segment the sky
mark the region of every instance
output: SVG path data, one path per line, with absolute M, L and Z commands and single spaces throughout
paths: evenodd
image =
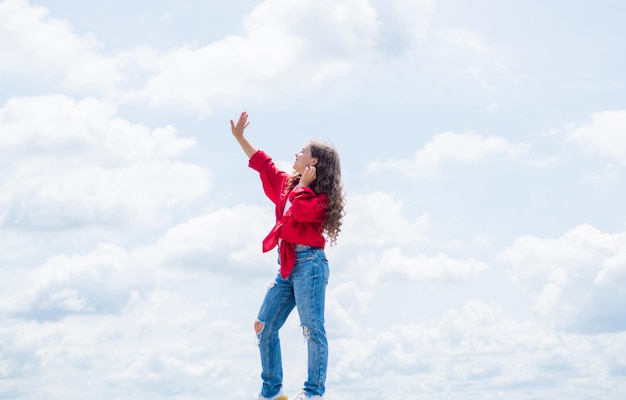
M 626 103 L 625 2 L 614 0 L 581 1 L 445 0 L 174 0 L 89 2 L 76 0 L 1 0 L 0 9 L 0 399 L 188 400 L 253 398 L 260 388 L 260 363 L 252 326 L 268 283 L 277 275 L 276 252 L 262 253 L 261 242 L 273 225 L 273 207 L 230 131 L 229 121 L 245 110 L 251 115 L 246 137 L 289 172 L 296 152 L 312 137 L 333 143 L 340 154 L 347 205 L 343 228 L 336 245 L 327 248 L 331 274 L 327 290 L 326 321 L 330 347 L 327 400 L 620 399 L 626 391 Z M 297 393 L 306 377 L 306 351 L 295 311 L 281 331 L 286 393 Z

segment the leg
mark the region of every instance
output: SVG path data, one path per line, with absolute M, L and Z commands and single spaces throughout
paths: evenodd
M 281 352 L 279 336 L 279 330 L 282 326 L 295 305 L 295 299 L 291 282 L 278 275 L 275 281 L 269 286 L 254 325 L 261 357 L 262 371 L 261 375 L 263 382 L 261 394 L 264 397 L 270 398 L 278 394 L 282 386 L 283 378 Z
M 292 275 L 297 308 L 304 334 L 307 341 L 308 351 L 308 378 L 304 385 L 304 390 L 309 396 L 323 395 L 325 391 L 325 385 L 328 361 L 328 346 L 324 322 L 325 292 L 329 275 L 328 263 L 323 249 L 307 249 L 298 254 L 298 259 Z

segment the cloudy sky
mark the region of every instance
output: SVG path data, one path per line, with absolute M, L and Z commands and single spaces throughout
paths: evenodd
M 261 241 L 273 224 L 273 210 L 228 127 L 243 109 L 250 113 L 249 139 L 288 170 L 296 152 L 310 137 L 331 141 L 341 153 L 348 212 L 338 244 L 327 251 L 332 269 L 326 306 L 330 348 L 328 399 L 621 399 L 626 387 L 626 114 L 625 3 L 617 1 L 411 0 L 157 0 L 153 1 L 1 0 L 0 11 L 0 399 L 190 400 L 252 398 L 260 386 L 260 366 L 252 326 L 267 284 L 276 274 L 276 253 L 261 253 Z M 295 312 L 282 330 L 286 391 L 296 393 L 305 378 L 305 349 Z

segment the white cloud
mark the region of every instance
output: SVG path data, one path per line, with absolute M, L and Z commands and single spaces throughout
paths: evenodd
M 194 139 L 177 137 L 175 129 L 171 126 L 151 130 L 144 126 L 132 123 L 118 116 L 116 108 L 109 103 L 93 98 L 86 98 L 79 101 L 63 95 L 52 95 L 10 99 L 0 110 L 0 125 L 4 134 L 0 138 L 0 150 L 6 157 L 17 158 L 32 152 L 72 151 L 71 158 L 88 159 L 104 164 L 115 165 L 119 163 L 164 159 L 179 155 L 196 144 Z
M 170 105 L 205 114 L 217 104 L 233 104 L 245 99 L 266 99 L 287 94 L 291 95 L 313 89 L 326 79 L 345 74 L 356 60 L 362 57 L 374 47 L 377 38 L 376 13 L 366 0 L 320 1 L 305 0 L 294 2 L 268 0 L 259 5 L 245 18 L 243 36 L 229 36 L 219 41 L 203 46 L 187 46 L 162 55 L 158 63 L 158 67 L 145 86 L 129 96 L 143 99 L 156 106 Z
M 183 206 L 204 193 L 207 188 L 207 173 L 200 168 L 182 163 L 162 162 L 145 163 L 119 168 L 107 168 L 86 165 L 79 169 L 69 171 L 59 168 L 52 162 L 29 163 L 20 162 L 22 168 L 32 168 L 29 174 L 16 174 L 1 186 L 7 198 L 0 206 L 4 206 L 3 219 L 4 225 L 20 229 L 52 229 L 75 228 L 93 224 L 112 227 L 123 226 L 151 225 L 167 220 L 167 213 L 161 213 L 177 206 Z M 54 167 L 54 171 L 45 171 L 46 167 Z
M 62 324 L 13 321 L 0 326 L 0 337 L 7 346 L 0 347 L 5 381 L 0 393 L 14 396 L 21 391 L 38 398 L 46 397 L 76 399 L 87 394 L 93 399 L 123 398 L 131 391 L 137 399 L 196 398 L 217 395 L 224 398 L 242 398 L 259 388 L 258 354 L 250 327 L 232 321 L 233 310 L 227 299 L 201 302 L 192 301 L 185 296 L 161 291 L 141 298 L 118 315 L 104 315 L 96 319 L 78 315 L 67 317 Z M 458 308 L 451 310 L 437 319 L 379 328 L 371 321 L 362 320 L 360 329 L 341 337 L 334 336 L 327 395 L 342 400 L 358 395 L 365 399 L 402 397 L 409 393 L 427 393 L 432 399 L 446 399 L 452 391 L 461 400 L 502 396 L 524 386 L 523 399 L 539 398 L 546 393 L 557 394 L 565 392 L 575 399 L 577 392 L 592 393 L 595 398 L 605 398 L 602 394 L 619 392 L 624 387 L 618 368 L 626 364 L 626 337 L 623 333 L 595 338 L 587 335 L 555 333 L 545 324 L 515 321 L 500 307 L 493 304 L 470 300 Z M 302 360 L 306 353 L 296 333 L 284 328 L 282 338 L 286 389 L 294 392 L 301 383 Z M 22 385 L 30 381 L 26 391 Z
M 348 55 L 352 55 L 373 45 L 377 35 L 375 23 L 376 11 L 366 0 L 316 1 L 312 0 L 301 0 L 294 2 L 287 2 L 280 0 L 266 0 L 246 16 L 244 25 L 249 38 L 262 37 L 269 39 L 276 39 L 285 34 L 290 35 L 315 56 L 336 56 L 342 58 Z
M 373 298 L 372 292 L 365 287 L 359 285 L 354 281 L 340 281 L 339 283 L 330 285 L 326 294 L 326 325 L 329 330 L 329 334 L 336 338 L 349 338 L 360 334 L 363 330 L 363 328 L 361 320 L 366 313 Z M 331 275 L 335 275 L 333 269 L 334 265 L 331 260 Z
M 474 31 L 464 28 L 445 28 L 438 31 L 436 35 L 446 45 L 465 51 L 479 55 L 487 55 L 491 53 L 491 50 L 482 37 Z
M 371 285 L 390 280 L 396 280 L 416 282 L 435 281 L 456 281 L 474 278 L 488 266 L 484 263 L 470 258 L 464 259 L 455 259 L 442 253 L 432 256 L 424 254 L 410 255 L 415 248 L 426 248 L 437 247 L 441 248 L 460 247 L 465 245 L 453 242 L 436 243 L 428 236 L 432 224 L 431 217 L 427 212 L 411 219 L 401 200 L 394 198 L 391 194 L 380 192 L 373 193 L 351 193 L 349 197 L 344 224 L 339 242 L 340 252 L 336 261 L 353 274 L 355 280 Z M 477 245 L 485 245 L 485 237 L 475 238 Z
M 26 75 L 54 86 L 61 82 L 63 90 L 81 94 L 98 94 L 117 101 L 134 102 L 206 114 L 218 105 L 235 104 L 243 100 L 265 100 L 315 90 L 323 81 L 345 75 L 359 63 L 376 54 L 377 48 L 412 48 L 415 42 L 424 40 L 434 9 L 434 0 L 413 1 L 371 2 L 365 0 L 318 1 L 304 0 L 293 2 L 270 0 L 261 3 L 244 18 L 242 34 L 229 36 L 209 44 L 187 44 L 164 54 L 145 48 L 121 49 L 108 55 L 93 35 L 77 33 L 69 22 L 52 17 L 46 8 L 30 5 L 26 0 L 6 0 L 0 8 L 0 26 L 5 32 L 6 43 L 0 43 L 14 55 L 2 68 L 12 75 Z
M 64 95 L 11 99 L 0 110 L 0 152 L 6 165 L 0 172 L 4 178 L 0 186 L 0 216 L 4 225 L 30 229 L 47 229 L 80 226 L 93 223 L 108 225 L 148 224 L 167 216 L 158 214 L 168 207 L 183 206 L 207 192 L 210 177 L 207 171 L 197 166 L 172 160 L 196 144 L 194 139 L 179 137 L 173 127 L 151 129 L 120 118 L 112 105 L 93 99 L 76 101 Z
M 465 111 L 489 107 L 490 124 L 502 125 L 502 137 L 466 132 L 442 132 L 417 146 L 418 136 L 393 135 L 411 149 L 369 164 L 369 172 L 390 172 L 385 177 L 437 178 L 449 170 L 488 173 L 497 169 L 495 185 L 475 185 L 466 181 L 462 193 L 475 199 L 505 201 L 490 218 L 438 199 L 458 199 L 459 185 L 393 185 L 393 194 L 374 191 L 372 179 L 351 179 L 345 223 L 338 245 L 327 249 L 332 270 L 326 305 L 331 354 L 327 397 L 337 400 L 426 397 L 433 400 L 571 398 L 621 399 L 626 391 L 626 315 L 617 306 L 626 303 L 625 233 L 606 233 L 584 224 L 550 240 L 543 233 L 554 222 L 521 224 L 515 207 L 506 207 L 506 176 L 510 165 L 543 168 L 556 161 L 531 158 L 531 145 L 506 136 L 512 126 L 517 138 L 529 127 L 539 132 L 569 112 L 584 112 L 588 100 L 600 94 L 607 107 L 619 103 L 619 76 L 605 67 L 619 65 L 599 46 L 582 58 L 593 64 L 579 65 L 551 55 L 555 46 L 527 46 L 517 38 L 533 36 L 518 30 L 529 10 L 520 5 L 510 26 L 510 9 L 485 13 L 470 6 L 451 8 L 434 0 L 266 0 L 239 12 L 233 2 L 207 6 L 155 4 L 149 18 L 131 18 L 138 7 L 109 3 L 106 15 L 84 14 L 69 1 L 0 0 L 0 47 L 6 55 L 0 64 L 0 82 L 5 94 L 0 115 L 0 398 L 91 399 L 146 399 L 251 398 L 260 386 L 260 366 L 251 325 L 265 290 L 262 282 L 276 276 L 276 253 L 261 254 L 261 241 L 273 223 L 272 208 L 244 202 L 224 209 L 222 203 L 242 196 L 244 184 L 225 177 L 206 204 L 212 174 L 199 164 L 227 159 L 214 145 L 190 155 L 197 143 L 177 127 L 220 123 L 212 120 L 158 123 L 183 111 L 203 114 L 243 103 L 264 103 L 261 118 L 277 121 L 276 110 L 288 110 L 280 124 L 337 133 L 336 141 L 352 143 L 354 118 L 372 129 L 416 107 L 433 111 L 426 125 L 459 111 L 476 127 L 485 114 Z M 610 182 L 617 179 L 626 154 L 622 139 L 623 111 L 606 111 L 567 131 L 569 140 L 611 161 L 594 179 Z M 526 202 L 533 216 L 560 203 L 578 166 L 555 170 L 543 177 L 515 175 L 515 184 L 533 199 L 549 196 L 554 203 Z M 281 332 L 286 390 L 299 390 L 306 373 L 306 351 L 295 311 Z M 533 228 L 500 255 L 514 280 L 530 295 L 524 303 L 502 282 L 503 272 L 490 266 L 503 238 Z M 111 47 L 106 38 L 125 43 L 119 32 L 138 33 L 127 42 L 159 41 L 170 50 Z M 555 37 L 567 50 L 566 36 L 594 43 L 598 38 L 569 30 L 582 25 L 563 23 Z M 356 163 L 373 150 L 358 145 L 345 152 L 346 170 L 361 171 Z M 591 201 L 585 218 L 602 218 L 612 211 Z M 532 83 L 509 67 L 515 58 L 534 74 Z M 595 185 L 597 199 L 608 193 L 619 199 L 618 186 Z M 215 11 L 226 20 L 206 26 L 202 13 Z M 267 146 L 281 147 L 284 135 L 269 135 Z M 61 95 L 18 98 L 11 92 Z M 539 137 L 532 151 L 554 144 Z M 574 106 L 545 114 L 555 104 Z M 535 306 L 536 315 L 525 321 L 528 306 Z M 495 304 L 472 299 L 472 294 L 499 302 Z M 560 217 L 576 219 L 565 206 Z M 316 122 L 302 122 L 304 113 Z
M 435 32 L 431 57 L 437 60 L 441 70 L 445 75 L 443 81 L 457 88 L 461 88 L 471 86 L 470 96 L 484 100 L 487 110 L 499 113 L 503 105 L 501 99 L 507 95 L 503 90 L 510 92 L 519 92 L 533 80 L 533 76 L 525 71 L 519 71 L 515 64 L 519 64 L 507 49 L 496 48 L 494 39 L 479 30 L 455 26 L 444 26 Z M 484 94 L 490 97 L 485 99 Z
M 38 323 L 34 321 L 10 320 L 0 326 L 0 339 L 5 346 L 0 346 L 0 358 L 4 361 L 0 369 L 3 379 L 0 395 L 16 398 L 26 395 L 38 398 L 78 399 L 87 396 L 94 399 L 126 398 L 131 391 L 134 398 L 167 399 L 175 392 L 177 398 L 209 397 L 217 392 L 226 398 L 234 393 L 240 397 L 253 388 L 249 383 L 259 375 L 250 373 L 256 368 L 256 351 L 252 331 L 221 317 L 232 314 L 228 301 L 210 301 L 194 302 L 184 296 L 157 290 L 145 296 L 138 295 L 119 313 L 94 316 L 71 315 L 59 322 Z M 97 272 L 105 272 L 105 268 L 97 267 Z
M 350 193 L 346 208 L 346 215 L 340 238 L 341 245 L 362 247 L 366 246 L 375 246 L 424 243 L 425 239 L 425 234 L 430 228 L 430 216 L 426 213 L 412 219 L 404 215 L 403 201 L 395 198 L 390 194 L 382 192 L 374 192 L 372 193 Z
M 38 80 L 47 79 L 53 82 L 60 77 L 70 87 L 84 92 L 92 90 L 111 92 L 120 79 L 115 60 L 99 54 L 102 46 L 92 34 L 78 35 L 69 22 L 49 16 L 48 10 L 43 7 L 30 5 L 27 0 L 5 0 L 0 5 L 0 46 L 6 54 L 11 54 L 10 58 L 5 56 L 0 66 L 0 71 L 14 75 L 26 75 Z
M 622 165 L 626 165 L 626 110 L 617 110 L 593 113 L 589 122 L 583 125 L 571 127 L 567 133 L 568 139 L 579 144 L 584 151 L 598 154 L 601 156 L 612 159 Z
M 265 270 L 258 265 L 269 259 L 262 255 L 262 240 L 273 225 L 273 212 L 265 207 L 240 205 L 232 208 L 221 209 L 196 217 L 172 227 L 154 244 L 138 249 L 136 253 L 145 259 L 150 260 L 150 264 L 173 267 L 199 267 L 215 274 L 233 274 L 233 268 L 245 269 L 248 273 L 256 271 L 259 273 Z
M 438 282 L 456 282 L 474 279 L 484 270 L 488 268 L 487 264 L 481 261 L 470 258 L 462 259 L 456 259 L 442 253 L 432 256 L 424 254 L 412 255 L 406 253 L 410 250 L 395 248 L 376 251 L 364 250 L 355 255 L 341 267 L 350 271 L 354 280 L 361 283 L 367 287 L 374 287 L 383 283 L 388 283 L 392 284 L 397 282 L 423 284 Z
M 600 366 L 610 363 L 623 364 L 626 354 L 621 346 L 626 339 L 625 335 L 608 336 L 599 342 L 588 335 L 554 334 L 549 326 L 532 322 L 520 322 L 513 320 L 500 306 L 469 299 L 459 309 L 452 309 L 436 320 L 391 326 L 383 331 L 374 331 L 366 324 L 360 334 L 338 340 L 333 347 L 337 353 L 330 387 L 350 387 L 350 391 L 334 397 L 344 400 L 356 395 L 366 398 L 405 398 L 407 393 L 424 393 L 434 399 L 449 398 L 452 392 L 455 399 L 498 398 L 522 386 L 524 391 L 520 398 L 529 399 L 541 397 L 548 393 L 563 393 L 562 384 L 567 381 L 572 388 L 566 392 L 574 399 L 580 391 L 602 397 L 603 389 L 598 389 L 599 382 L 614 381 L 615 375 Z M 541 385 L 534 384 L 541 380 Z
M 38 319 L 58 318 L 70 313 L 97 313 L 120 312 L 132 298 L 150 286 L 151 282 L 139 273 L 140 269 L 129 261 L 128 255 L 120 246 L 102 244 L 89 254 L 68 256 L 64 255 L 55 256 L 40 267 L 31 271 L 31 286 L 25 295 L 22 305 L 18 305 L 18 311 L 30 317 Z
M 440 254 L 430 257 L 423 254 L 415 256 L 409 256 L 405 254 L 398 248 L 394 248 L 383 252 L 378 260 L 373 259 L 369 260 L 370 268 L 378 274 L 378 281 L 386 281 L 391 280 L 420 282 L 421 281 L 453 281 L 464 280 L 474 278 L 483 270 L 488 266 L 484 263 L 470 258 L 462 260 L 452 258 L 444 254 Z
M 0 28 L 2 32 L 2 47 L 7 50 L 12 56 L 6 57 L 2 64 L 2 68 L 14 72 L 18 72 L 23 68 L 50 68 L 63 70 L 73 61 L 77 54 L 94 50 L 99 46 L 94 37 L 88 35 L 81 37 L 74 32 L 68 22 L 49 17 L 47 9 L 39 6 L 31 6 L 27 0 L 5 0 L 0 5 Z
M 435 135 L 431 141 L 415 153 L 413 159 L 404 159 L 383 161 L 379 160 L 370 163 L 367 167 L 367 173 L 373 173 L 388 170 L 393 170 L 413 178 L 436 178 L 439 174 L 442 167 L 446 162 L 458 161 L 466 163 L 481 163 L 496 156 L 502 156 L 512 159 L 522 159 L 527 156 L 530 144 L 512 142 L 502 137 L 494 136 L 485 136 L 472 132 L 459 133 L 445 132 Z
M 524 288 L 533 299 L 537 315 L 554 322 L 559 328 L 585 332 L 609 332 L 626 330 L 626 314 L 621 306 L 626 300 L 623 288 L 626 283 L 626 233 L 612 234 L 604 233 L 589 225 L 581 225 L 566 232 L 560 239 L 545 239 L 529 236 L 519 238 L 511 247 L 502 252 L 501 259 L 510 265 L 509 273 L 513 280 Z
M 417 45 L 425 41 L 428 35 L 428 31 L 433 14 L 435 10 L 436 0 L 371 0 L 372 3 L 376 10 L 380 35 L 379 44 L 383 52 L 403 53 L 409 50 L 414 50 Z

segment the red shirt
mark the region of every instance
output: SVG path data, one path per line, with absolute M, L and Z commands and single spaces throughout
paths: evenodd
M 263 151 L 257 150 L 249 160 L 249 167 L 259 172 L 264 191 L 268 198 L 275 204 L 276 222 L 274 226 L 263 242 L 263 252 L 269 251 L 278 245 L 279 239 L 281 239 L 279 248 L 280 254 L 280 272 L 282 277 L 286 279 L 292 271 L 296 258 L 294 244 L 306 245 L 321 248 L 325 248 L 325 239 L 322 233 L 323 225 L 326 216 L 327 198 L 326 194 L 317 194 L 311 189 L 307 187 L 296 187 L 287 195 L 282 194 L 289 179 L 290 175 L 276 167 L 271 158 Z M 288 199 L 291 204 L 290 209 L 284 210 Z

